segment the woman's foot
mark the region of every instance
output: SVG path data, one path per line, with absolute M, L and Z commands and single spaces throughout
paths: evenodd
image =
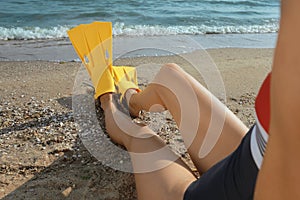
M 145 110 L 151 112 L 162 112 L 166 110 L 166 108 L 163 104 L 161 100 L 156 101 L 154 100 L 152 105 L 147 105 L 150 107 L 145 107 L 143 108 L 141 103 L 141 99 L 138 93 L 135 89 L 128 89 L 125 94 L 124 96 L 127 104 L 130 115 L 134 117 L 138 117 L 141 110 Z M 156 98 L 156 94 L 157 95 L 155 91 L 152 91 L 153 95 L 150 97 L 148 98 Z

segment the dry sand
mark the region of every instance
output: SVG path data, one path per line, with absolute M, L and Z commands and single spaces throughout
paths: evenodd
M 78 128 L 73 118 L 72 107 L 72 91 L 76 74 L 81 64 L 72 62 L 63 63 L 32 61 L 30 62 L 0 62 L 1 75 L 0 80 L 0 192 L 0 198 L 7 199 L 136 199 L 136 191 L 132 174 L 117 171 L 103 165 L 88 152 L 78 137 Z M 213 49 L 208 51 L 216 64 L 222 76 L 226 91 L 226 105 L 248 126 L 254 123 L 253 107 L 255 96 L 263 79 L 271 68 L 273 49 Z M 137 66 L 150 62 L 155 63 L 175 62 L 188 68 L 180 58 L 168 57 L 145 57 L 133 59 L 119 60 L 115 64 L 130 64 Z M 154 74 L 156 70 L 142 70 L 143 75 L 149 78 Z M 176 129 L 174 123 L 170 123 L 167 129 L 172 131 Z M 156 127 L 168 140 L 167 132 Z M 190 164 L 189 158 L 183 158 Z

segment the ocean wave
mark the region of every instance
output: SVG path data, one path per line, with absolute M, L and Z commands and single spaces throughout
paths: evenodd
M 191 35 L 214 34 L 234 34 L 269 33 L 273 33 L 277 32 L 279 27 L 278 22 L 273 22 L 262 25 L 252 25 L 230 26 L 209 26 L 205 25 L 195 26 L 176 26 L 144 25 L 131 25 L 127 26 L 123 23 L 115 23 L 113 29 L 113 36 L 150 36 L 173 35 Z M 64 38 L 68 37 L 67 32 L 72 26 L 56 26 L 51 28 L 42 28 L 38 27 L 26 28 L 21 27 L 11 28 L 0 27 L 0 40 L 19 40 L 42 39 L 57 39 Z
M 63 38 L 67 37 L 67 32 L 70 28 L 70 26 L 56 26 L 54 27 L 49 28 L 31 27 L 18 27 L 12 28 L 0 27 L 0 40 L 20 40 L 39 39 L 54 39 Z
M 277 22 L 264 25 L 258 25 L 224 26 L 209 26 L 205 25 L 195 26 L 170 26 L 166 27 L 157 25 L 158 26 L 142 25 L 126 26 L 122 23 L 115 23 L 113 33 L 115 35 L 139 36 L 174 35 L 188 35 L 211 34 L 238 34 L 261 33 L 274 33 L 278 31 L 279 26 Z

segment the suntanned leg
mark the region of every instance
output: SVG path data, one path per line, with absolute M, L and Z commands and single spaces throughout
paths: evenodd
M 156 135 L 153 131 L 146 126 L 138 126 L 131 121 L 131 119 L 116 109 L 112 102 L 112 94 L 106 94 L 100 97 L 101 105 L 104 111 L 107 131 L 112 140 L 124 146 L 130 153 L 131 158 L 134 171 L 138 196 L 139 199 L 183 199 L 184 192 L 191 182 L 192 182 L 196 179 L 184 162 L 179 159 L 173 159 L 177 156 L 170 150 L 167 147 L 160 137 Z M 160 149 L 166 149 L 157 156 L 148 155 Z
M 200 172 L 205 172 L 216 163 L 234 151 L 247 131 L 249 130 L 244 124 L 215 97 L 211 93 L 192 77 L 175 64 L 166 64 L 161 69 L 155 78 L 153 83 L 150 83 L 141 93 L 137 93 L 133 90 L 127 90 L 126 97 L 129 103 L 130 111 L 133 115 L 137 115 L 140 110 L 150 110 L 159 111 L 165 109 L 169 110 L 179 127 L 184 126 L 180 130 L 185 142 L 188 147 L 188 151 L 195 165 Z M 209 153 L 201 158 L 199 154 L 203 141 L 211 142 L 205 139 L 207 131 L 208 135 L 215 134 L 217 138 L 220 131 L 220 135 L 212 149 Z M 189 130 L 196 126 L 196 131 Z M 181 124 L 185 119 L 185 125 Z M 221 129 L 215 128 L 219 126 Z M 186 84 L 189 86 L 182 86 Z M 214 112 L 212 109 L 214 106 Z

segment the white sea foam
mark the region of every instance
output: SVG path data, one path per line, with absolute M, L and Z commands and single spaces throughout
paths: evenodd
M 0 40 L 18 40 L 39 39 L 52 39 L 63 38 L 67 37 L 67 32 L 70 28 L 70 26 L 55 26 L 57 27 L 45 28 L 36 27 L 30 28 L 17 27 L 15 28 L 8 28 L 0 27 Z
M 204 25 L 198 26 L 166 26 L 168 27 L 158 25 L 154 26 L 146 25 L 131 25 L 127 26 L 123 23 L 116 23 L 113 28 L 113 32 L 114 36 L 154 36 L 177 35 L 191 35 L 214 34 L 230 34 L 234 33 L 238 34 L 255 33 L 274 33 L 278 31 L 278 23 L 269 23 L 265 25 L 236 26 L 208 26 Z M 0 27 L 0 40 L 17 40 L 40 39 L 52 39 L 67 38 L 67 32 L 72 26 L 57 26 L 49 28 L 39 28 L 41 27 L 25 28 L 20 27 L 12 28 L 8 28 Z
M 198 26 L 170 26 L 166 27 L 157 25 L 157 26 L 142 25 L 126 26 L 122 23 L 116 23 L 114 26 L 114 32 L 113 30 L 114 35 L 142 36 L 148 36 L 171 35 L 189 35 L 212 34 L 231 34 L 235 33 L 239 34 L 254 33 L 274 33 L 278 31 L 278 23 L 271 23 L 264 25 L 237 26 L 208 26 L 204 25 Z

